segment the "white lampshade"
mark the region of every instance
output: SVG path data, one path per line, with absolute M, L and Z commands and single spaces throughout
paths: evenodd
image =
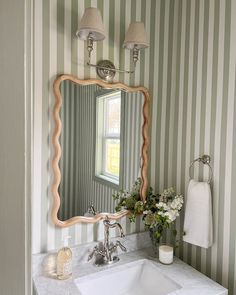
M 131 50 L 136 44 L 137 49 L 145 48 L 149 47 L 149 43 L 147 42 L 147 38 L 145 28 L 143 23 L 141 22 L 132 22 L 129 26 L 129 27 L 126 34 L 124 42 L 124 47 Z
M 80 39 L 85 40 L 86 40 L 89 34 L 91 34 L 94 41 L 100 41 L 105 39 L 105 31 L 100 11 L 97 8 L 91 7 L 87 8 L 86 8 L 83 16 L 80 23 L 79 28 L 79 29 L 76 34 Z

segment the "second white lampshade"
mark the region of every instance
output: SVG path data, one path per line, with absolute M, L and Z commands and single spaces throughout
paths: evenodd
M 124 47 L 131 50 L 132 49 L 136 46 L 137 49 L 140 49 L 149 47 L 149 43 L 147 42 L 147 38 L 145 28 L 143 23 L 141 22 L 132 22 L 129 26 L 129 27 L 126 34 L 124 42 Z

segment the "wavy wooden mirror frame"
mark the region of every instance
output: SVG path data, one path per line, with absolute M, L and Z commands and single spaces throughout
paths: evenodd
M 107 89 L 119 88 L 119 89 L 130 92 L 135 92 L 140 91 L 144 96 L 144 101 L 142 111 L 143 116 L 142 135 L 143 143 L 142 141 L 141 156 L 142 161 L 141 168 L 141 177 L 142 183 L 140 191 L 141 200 L 145 201 L 148 187 L 148 150 L 149 142 L 148 131 L 150 120 L 149 114 L 150 98 L 148 89 L 144 87 L 130 87 L 122 83 L 114 83 L 110 84 L 100 80 L 94 79 L 82 80 L 70 75 L 62 75 L 57 77 L 53 85 L 53 89 L 55 97 L 55 104 L 53 110 L 53 116 L 55 123 L 55 127 L 52 139 L 52 143 L 54 148 L 54 156 L 52 162 L 52 166 L 54 177 L 52 187 L 53 204 L 51 214 L 52 220 L 55 225 L 61 227 L 67 227 L 79 222 L 90 223 L 95 223 L 107 216 L 110 219 L 116 220 L 130 213 L 126 210 L 116 213 L 100 213 L 92 217 L 76 216 L 64 221 L 58 220 L 58 213 L 61 201 L 58 190 L 61 179 L 61 174 L 59 166 L 59 162 L 61 155 L 61 148 L 59 140 L 61 133 L 62 125 L 60 117 L 60 111 L 63 99 L 60 90 L 60 85 L 62 81 L 67 80 L 80 85 L 88 85 L 95 84 Z

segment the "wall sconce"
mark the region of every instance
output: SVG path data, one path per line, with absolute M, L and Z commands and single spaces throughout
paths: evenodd
M 123 46 L 127 49 L 132 50 L 133 62 L 133 70 L 127 70 L 117 69 L 111 61 L 107 60 L 102 60 L 97 63 L 97 65 L 91 63 L 91 54 L 93 50 L 93 42 L 101 41 L 105 39 L 106 35 L 100 11 L 96 8 L 91 7 L 86 9 L 80 23 L 78 31 L 76 32 L 76 36 L 81 39 L 87 42 L 88 57 L 89 57 L 87 64 L 88 66 L 95 67 L 98 75 L 102 79 L 111 82 L 114 77 L 116 72 L 128 73 L 131 74 L 135 72 L 136 64 L 139 58 L 139 51 L 140 49 L 149 47 L 143 22 L 132 22 L 129 26 L 128 30 L 126 34 Z

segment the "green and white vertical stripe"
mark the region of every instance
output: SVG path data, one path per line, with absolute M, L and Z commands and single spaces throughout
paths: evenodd
M 116 79 L 131 85 L 142 85 L 148 87 L 152 96 L 152 121 L 150 158 L 151 184 L 157 191 L 169 186 L 175 186 L 179 192 L 185 192 L 188 180 L 188 164 L 195 158 L 204 153 L 211 154 L 214 173 L 214 181 L 212 186 L 213 198 L 214 232 L 214 246 L 208 250 L 181 243 L 177 254 L 187 262 L 225 286 L 229 288 L 229 294 L 236 294 L 236 249 L 235 245 L 236 235 L 236 199 L 234 195 L 236 188 L 236 103 L 236 16 L 236 0 L 106 0 L 52 0 L 48 1 L 36 0 L 34 6 L 34 96 L 35 100 L 34 111 L 34 189 L 33 212 L 33 253 L 45 251 L 59 247 L 61 238 L 65 230 L 73 237 L 72 243 L 88 242 L 101 236 L 102 230 L 101 225 L 77 225 L 63 230 L 55 228 L 51 223 L 49 213 L 51 202 L 50 185 L 52 181 L 50 162 L 52 157 L 50 143 L 54 123 L 49 119 L 53 103 L 52 83 L 57 74 L 64 73 L 72 74 L 82 78 L 96 77 L 95 70 L 83 66 L 87 55 L 85 44 L 74 37 L 79 21 L 86 7 L 92 6 L 100 8 L 108 34 L 106 41 L 96 44 L 93 56 L 93 63 L 105 57 L 113 60 L 116 66 L 130 68 L 130 52 L 122 48 L 125 32 L 131 20 L 142 20 L 145 24 L 150 42 L 150 48 L 142 52 L 135 76 L 117 74 Z M 139 230 L 140 224 L 134 227 L 122 219 L 122 224 L 128 232 Z M 198 174 L 207 177 L 207 172 L 200 167 L 194 171 L 197 178 Z M 176 225 L 181 233 L 183 223 L 183 215 Z

